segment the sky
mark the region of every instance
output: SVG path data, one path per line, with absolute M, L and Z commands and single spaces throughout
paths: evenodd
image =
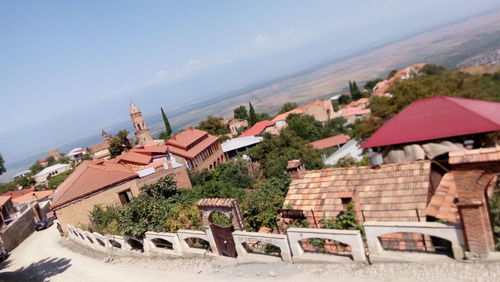
M 168 111 L 180 109 L 188 103 L 213 96 L 329 58 L 436 27 L 499 8 L 498 0 L 466 1 L 461 0 L 383 1 L 297 1 L 291 0 L 261 1 L 129 1 L 125 0 L 47 1 L 14 1 L 0 0 L 0 152 L 8 163 L 38 149 L 97 133 L 103 128 L 128 119 L 128 101 L 136 102 L 146 116 L 155 113 L 161 105 Z

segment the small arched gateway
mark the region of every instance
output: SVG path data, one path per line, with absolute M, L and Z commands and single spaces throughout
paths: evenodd
M 220 255 L 232 257 L 237 257 L 236 249 L 232 233 L 236 230 L 244 230 L 243 221 L 239 207 L 235 199 L 206 198 L 198 201 L 197 206 L 201 211 L 203 224 L 207 232 L 207 234 L 213 243 L 212 250 Z M 223 220 L 222 216 L 227 218 L 223 221 L 229 222 L 223 226 L 216 224 L 222 220 L 214 220 L 218 217 Z

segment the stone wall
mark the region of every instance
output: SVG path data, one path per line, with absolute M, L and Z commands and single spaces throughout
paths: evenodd
M 385 252 L 382 247 L 378 238 L 385 234 L 401 232 L 413 232 L 445 239 L 451 242 L 455 259 L 462 259 L 464 255 L 464 239 L 460 225 L 431 222 L 366 222 L 365 229 L 369 250 L 369 254 L 364 246 L 360 231 L 356 230 L 343 230 L 304 228 L 288 228 L 288 235 L 240 231 L 232 232 L 238 256 L 236 260 L 240 263 L 252 263 L 256 262 L 273 263 L 279 262 L 292 263 L 309 261 L 322 262 L 336 262 L 347 259 L 345 255 L 326 254 L 309 250 L 305 253 L 300 241 L 307 239 L 323 239 L 336 241 L 349 246 L 351 260 L 357 262 L 368 263 L 368 253 L 371 260 L 384 255 L 392 256 L 393 260 L 421 261 L 420 256 L 412 257 L 411 253 L 405 252 Z M 206 231 L 186 230 L 180 230 L 175 233 L 146 232 L 144 240 L 139 240 L 143 247 L 143 251 L 133 250 L 128 236 L 103 235 L 96 233 L 90 233 L 73 226 L 67 226 L 70 239 L 84 246 L 110 255 L 131 256 L 164 256 L 185 257 L 200 256 L 198 257 L 214 256 L 218 253 L 188 244 L 189 239 L 196 238 L 206 241 L 212 246 L 216 244 Z M 275 246 L 268 251 L 267 244 Z M 98 239 L 102 240 L 104 244 L 99 244 Z M 275 248 L 279 248 L 279 253 Z
M 11 251 L 15 248 L 29 236 L 35 231 L 35 227 L 36 223 L 39 219 L 34 209 L 34 205 L 25 211 L 18 217 L 12 221 L 9 225 L 4 227 L 0 233 L 1 240 L 2 240 L 7 250 Z

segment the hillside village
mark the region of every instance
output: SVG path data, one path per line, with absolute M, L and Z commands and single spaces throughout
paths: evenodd
M 3 184 L 0 198 L 2 241 L 13 241 L 8 230 L 29 210 L 31 217 L 56 219 L 61 234 L 97 251 L 108 251 L 176 255 L 210 252 L 216 255 L 266 262 L 259 255 L 269 256 L 286 262 L 307 261 L 307 254 L 325 254 L 346 255 L 356 261 L 374 261 L 385 256 L 397 259 L 400 253 L 444 254 L 457 259 L 487 258 L 499 249 L 500 204 L 498 177 L 500 170 L 500 72 L 479 75 L 429 64 L 417 64 L 391 72 L 388 77 L 369 80 L 361 89 L 356 81 L 348 81 L 349 92 L 301 105 L 288 100 L 274 117 L 258 112 L 251 103 L 235 108 L 232 119 L 210 116 L 198 124 L 174 133 L 165 112 L 161 109 L 166 130 L 158 136 L 152 136 L 138 106 L 130 102 L 129 114 L 134 127 L 133 136 L 124 130 L 112 135 L 102 129 L 103 141 L 87 148 L 76 148 L 63 155 L 55 149 L 27 170 L 17 175 L 11 183 Z M 7 244 L 12 249 L 22 239 Z

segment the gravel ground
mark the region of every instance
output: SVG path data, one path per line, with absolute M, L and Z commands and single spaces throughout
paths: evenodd
M 171 259 L 167 258 L 121 257 L 110 260 L 106 255 L 89 250 L 67 239 L 60 239 L 55 228 L 35 233 L 13 251 L 8 259 L 0 265 L 0 281 L 163 281 L 178 281 L 189 282 L 212 281 L 258 281 L 263 280 L 298 281 L 415 281 L 500 281 L 500 262 L 473 262 L 469 261 L 459 262 L 454 261 L 411 263 L 377 263 L 370 265 L 352 263 L 340 264 L 255 264 L 235 265 L 234 260 L 225 258 L 188 259 L 184 258 Z

